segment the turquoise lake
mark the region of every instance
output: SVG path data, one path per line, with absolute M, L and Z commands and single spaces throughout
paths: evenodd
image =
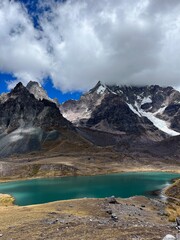
M 87 197 L 88 198 L 99 198 L 108 197 L 113 195 L 119 197 L 125 198 L 137 195 L 141 195 L 151 197 L 154 190 L 160 190 L 170 184 L 171 180 L 176 178 L 180 178 L 180 174 L 153 172 L 146 173 L 144 172 L 138 173 L 124 173 L 104 175 L 92 176 L 86 176 L 68 177 L 56 178 L 40 179 L 21 181 L 2 183 L 0 185 L 0 193 L 6 193 L 10 194 L 15 197 L 16 201 L 15 203 L 22 206 L 27 205 L 45 203 L 60 200 L 74 199 Z

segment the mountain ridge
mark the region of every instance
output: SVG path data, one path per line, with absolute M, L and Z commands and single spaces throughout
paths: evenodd
M 180 134 L 180 93 L 176 90 L 171 87 L 161 87 L 157 85 L 146 86 L 142 87 L 130 86 L 111 86 L 103 84 L 100 82 L 98 82 L 95 87 L 90 90 L 81 97 L 80 100 L 76 101 L 71 100 L 66 102 L 59 107 L 64 117 L 66 118 L 74 124 L 78 126 L 86 126 L 90 119 L 96 111 L 96 108 L 101 105 L 105 98 L 109 95 L 118 97 L 122 102 L 126 103 L 131 111 L 135 113 L 138 117 L 143 118 L 147 118 L 158 129 L 168 135 L 175 136 Z M 173 112 L 175 114 L 170 114 Z M 107 102 L 108 105 L 108 99 Z
M 73 151 L 80 149 L 84 146 L 103 146 L 101 147 L 112 146 L 117 151 L 123 148 L 125 150 L 128 145 L 136 146 L 140 146 L 142 152 L 144 148 L 144 143 L 147 143 L 152 153 L 152 142 L 157 143 L 169 138 L 180 134 L 179 127 L 179 111 L 180 93 L 171 87 L 163 88 L 157 85 L 145 87 L 107 86 L 99 82 L 88 92 L 81 96 L 80 100 L 69 100 L 61 105 L 58 104 L 49 98 L 45 90 L 37 82 L 31 82 L 25 87 L 22 83 L 18 83 L 10 93 L 0 95 L 0 156 L 6 156 L 19 153 L 38 151 L 45 148 L 50 150 L 62 151 L 70 149 L 74 149 Z M 165 145 L 169 143 L 165 142 Z
M 33 94 L 29 92 L 27 88 L 20 82 L 15 87 L 11 92 L 7 94 L 5 98 L 0 98 L 0 156 L 7 156 L 16 153 L 23 153 L 27 152 L 40 150 L 42 144 L 45 140 L 49 139 L 49 140 L 53 139 L 54 140 L 59 137 L 59 128 L 66 128 L 71 131 L 75 131 L 71 123 L 63 117 L 58 108 L 56 104 L 46 99 L 38 100 Z

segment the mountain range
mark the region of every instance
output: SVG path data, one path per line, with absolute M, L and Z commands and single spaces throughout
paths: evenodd
M 88 92 L 83 95 L 79 101 L 69 100 L 59 107 L 63 116 L 77 126 L 85 126 L 105 131 L 112 131 L 124 133 L 141 133 L 149 130 L 152 131 L 159 131 L 171 136 L 175 136 L 180 134 L 180 92 L 179 92 L 171 87 L 164 88 L 156 85 L 141 87 L 115 86 L 108 86 L 99 82 L 96 86 Z
M 57 100 L 49 98 L 47 92 L 36 82 L 31 81 L 24 87 L 22 83 L 18 83 L 14 89 L 9 93 L 0 95 L 0 157 L 6 157 L 15 154 L 37 151 L 43 151 L 45 146 L 51 146 L 52 149 L 56 144 L 56 150 L 61 151 L 62 142 L 66 142 L 68 146 L 75 145 L 75 152 L 77 146 L 85 144 L 104 147 L 111 146 L 117 151 L 145 151 L 149 151 L 153 154 L 179 154 L 180 130 L 180 92 L 170 87 L 161 87 L 157 85 L 139 87 L 135 86 L 111 86 L 98 82 L 96 86 L 81 96 L 80 100 L 69 100 L 60 105 Z M 170 147 L 167 150 L 167 145 L 173 142 Z M 161 149 L 160 153 L 157 149 Z

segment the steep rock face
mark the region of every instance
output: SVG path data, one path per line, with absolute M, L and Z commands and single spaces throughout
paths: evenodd
M 46 130 L 51 129 L 57 128 L 60 126 L 68 126 L 71 124 L 64 118 L 63 118 L 59 110 L 55 104 L 45 99 L 41 100 L 36 99 L 33 94 L 30 94 L 28 90 L 20 82 L 8 95 L 7 100 L 0 105 L 0 123 L 1 129 L 10 132 L 20 127 L 26 127 L 39 126 Z
M 130 87 L 124 86 L 120 87 L 116 86 L 109 86 L 109 88 L 121 97 L 124 101 L 128 103 L 130 108 L 139 115 L 147 117 L 157 127 L 161 130 L 166 132 L 171 135 L 179 135 L 175 131 L 180 132 L 179 118 L 180 110 L 180 93 L 171 87 L 161 87 L 157 85 L 151 85 L 153 86 L 137 87 Z M 169 127 L 170 131 L 167 131 Z
M 69 101 L 61 105 L 61 111 L 64 117 L 78 126 L 96 128 L 103 131 L 107 131 L 117 129 L 117 118 L 121 123 L 121 131 L 125 131 L 127 133 L 132 132 L 134 116 L 135 113 L 136 119 L 134 123 L 134 132 L 141 132 L 142 129 L 153 131 L 157 134 L 157 130 L 170 136 L 175 136 L 180 134 L 180 116 L 180 93 L 171 87 L 161 87 L 156 85 L 140 87 L 116 86 L 109 86 L 99 82 L 95 87 L 81 97 L 80 101 Z M 127 127 L 129 119 L 132 119 L 129 129 Z M 117 117 L 117 113 L 119 113 L 118 119 Z M 108 113 L 110 117 L 109 119 Z
M 45 99 L 55 103 L 55 104 L 59 105 L 58 100 L 56 99 L 52 99 L 48 96 L 47 92 L 43 89 L 39 83 L 34 81 L 30 81 L 27 85 L 26 88 L 28 91 L 34 95 L 36 99 L 41 100 Z
M 8 97 L 8 94 L 6 93 L 2 93 L 0 96 L 0 103 L 2 103 L 6 101 Z
M 28 91 L 34 95 L 36 99 L 40 100 L 45 99 L 50 100 L 50 98 L 48 96 L 46 91 L 40 86 L 38 82 L 32 81 L 31 81 L 27 84 L 26 88 Z
M 0 156 L 4 156 L 9 155 L 15 153 L 20 153 L 30 151 L 39 150 L 41 147 L 41 143 L 47 138 L 51 138 L 52 132 L 61 128 L 67 128 L 72 129 L 72 124 L 65 119 L 61 114 L 56 104 L 45 99 L 41 100 L 37 100 L 20 82 L 9 94 L 7 94 L 6 98 L 0 101 Z
M 88 125 L 92 127 L 93 126 L 98 129 L 99 125 L 102 121 L 106 121 L 109 126 L 112 130 L 118 131 L 122 133 L 135 134 L 139 135 L 143 133 L 147 130 L 155 131 L 157 130 L 148 119 L 144 117 L 140 117 L 132 111 L 131 110 L 127 104 L 123 101 L 116 95 L 108 95 L 96 109 L 92 114 L 90 119 L 87 121 L 87 125 Z
M 100 81 L 94 88 L 85 94 L 81 96 L 80 100 L 78 101 L 74 100 L 70 100 L 66 102 L 60 106 L 60 110 L 63 116 L 73 123 L 74 124 L 78 126 L 79 125 L 84 125 L 89 118 L 90 118 L 92 113 L 96 108 L 97 106 L 101 104 L 101 102 L 104 98 L 107 93 L 108 95 L 108 92 L 103 85 L 102 87 Z

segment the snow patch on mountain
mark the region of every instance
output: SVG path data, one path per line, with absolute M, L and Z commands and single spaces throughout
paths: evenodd
M 86 126 L 87 120 L 91 118 L 94 112 L 100 104 L 111 96 L 115 95 L 121 99 L 119 101 L 126 102 L 130 110 L 134 113 L 139 117 L 147 117 L 152 123 L 155 127 L 169 135 L 172 136 L 180 135 L 180 131 L 178 129 L 178 124 L 177 119 L 174 125 L 172 124 L 175 114 L 171 116 L 166 114 L 165 110 L 168 107 L 175 104 L 180 101 L 180 95 L 177 91 L 170 87 L 163 88 L 157 85 L 137 87 L 135 86 L 127 86 L 107 85 L 103 83 L 99 82 L 90 90 L 82 96 L 80 100 L 71 102 L 70 101 L 60 106 L 60 110 L 64 117 L 66 118 L 77 126 Z M 175 130 L 170 129 L 172 125 L 173 127 Z
M 24 138 L 26 134 L 30 135 L 34 135 L 37 131 L 37 129 L 32 127 L 28 127 L 30 128 L 19 128 L 11 133 L 9 136 L 10 138 L 10 142 L 15 142 L 20 140 Z
M 106 88 L 104 85 L 100 85 L 97 90 L 97 94 L 103 94 L 105 92 Z
M 132 104 L 127 103 L 127 104 L 132 111 L 140 117 L 141 117 L 141 115 L 132 105 Z
M 180 133 L 177 132 L 169 128 L 169 125 L 168 127 L 167 122 L 156 117 L 151 112 L 147 112 L 141 111 L 141 114 L 149 119 L 154 125 L 155 126 L 162 131 L 172 136 L 175 136 L 180 135 Z
M 10 138 L 10 142 L 16 142 L 24 138 L 22 137 L 24 136 L 18 135 L 14 134 L 16 135 L 12 135 Z
M 148 103 L 152 103 L 152 98 L 151 100 L 150 96 L 146 97 L 145 96 L 142 100 L 141 105 Z
M 159 108 L 158 112 L 157 110 L 155 114 L 157 115 L 158 114 L 163 114 L 163 113 L 167 106 L 162 106 L 164 107 Z
M 171 136 L 175 136 L 180 135 L 180 133 L 173 130 L 169 128 L 168 123 L 165 121 L 155 116 L 160 112 L 158 109 L 158 111 L 154 113 L 148 112 L 143 111 L 139 106 L 137 102 L 135 102 L 135 106 L 137 109 L 138 113 L 136 113 L 139 117 L 139 113 L 142 116 L 147 117 L 154 125 L 156 127 L 160 130 L 166 133 Z M 164 108 L 162 108 L 161 110 L 162 112 Z

